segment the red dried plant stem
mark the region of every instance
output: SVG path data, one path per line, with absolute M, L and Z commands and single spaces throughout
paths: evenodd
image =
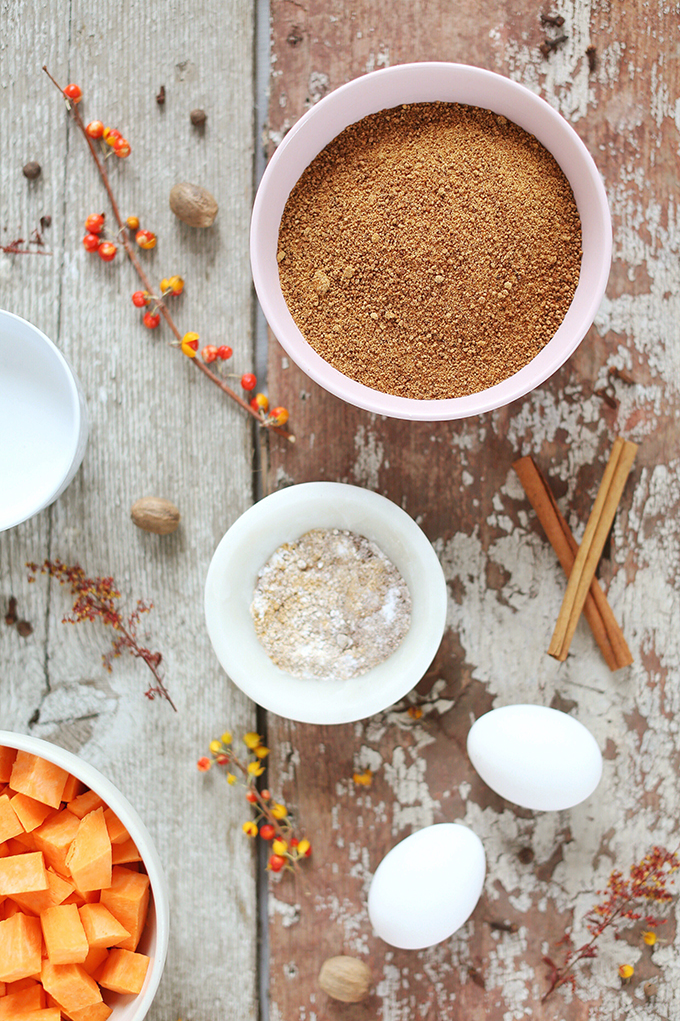
M 76 104 L 69 101 L 70 112 L 87 143 L 104 185 L 119 229 L 119 237 L 128 256 L 147 292 L 153 295 L 153 288 L 138 259 L 129 238 L 115 198 L 105 166 L 96 150 L 94 142 L 86 132 L 86 127 Z M 262 426 L 271 429 L 291 442 L 295 442 L 295 437 L 280 426 L 266 425 L 259 413 L 254 409 L 201 361 L 197 358 L 192 358 L 193 364 L 228 396 L 233 400 Z M 158 309 L 177 339 L 181 343 L 182 335 L 174 322 L 162 297 L 157 304 Z M 44 72 L 63 96 L 63 90 L 44 64 Z
M 142 659 L 151 672 L 162 695 L 169 703 L 175 712 L 179 712 L 165 685 L 162 678 L 159 673 L 157 668 L 147 650 L 142 649 L 137 643 L 135 638 L 130 634 L 122 623 L 114 625 L 115 630 L 119 631 L 125 638 L 132 653 L 135 657 Z
M 253 791 L 257 798 L 257 806 L 268 822 L 273 825 L 279 838 L 284 839 L 291 829 L 289 822 L 286 829 L 281 825 L 281 821 L 272 815 L 267 803 L 257 788 L 249 784 L 249 789 Z M 246 765 L 231 751 L 226 751 L 229 762 L 234 764 L 247 778 L 251 777 Z

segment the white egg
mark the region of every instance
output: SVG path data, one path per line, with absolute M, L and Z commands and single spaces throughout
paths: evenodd
M 481 717 L 473 724 L 468 736 L 467 751 L 474 767 L 486 784 L 505 799 L 525 808 L 547 811 L 554 811 L 572 807 L 589 797 L 598 785 L 602 772 L 602 754 L 592 734 L 578 721 L 561 711 L 539 705 L 521 704 L 494 709 Z
M 481 895 L 486 867 L 484 848 L 478 837 L 465 825 L 446 823 L 429 826 L 408 836 L 387 853 L 377 868 L 371 884 L 368 900 L 369 917 L 377 935 L 393 946 L 405 949 L 418 949 L 428 947 L 447 939 L 468 919 Z

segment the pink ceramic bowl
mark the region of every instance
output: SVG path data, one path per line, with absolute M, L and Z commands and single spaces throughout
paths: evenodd
M 610 215 L 605 190 L 594 162 L 581 140 L 564 118 L 538 96 L 520 84 L 481 68 L 449 63 L 402 64 L 365 75 L 335 90 L 306 112 L 284 138 L 267 167 L 255 199 L 251 228 L 251 262 L 256 291 L 270 327 L 290 357 L 317 383 L 346 402 L 372 412 L 401 419 L 438 421 L 465 418 L 499 408 L 525 395 L 549 378 L 577 348 L 593 321 L 605 290 L 610 268 L 612 240 Z M 320 151 L 347 126 L 372 113 L 401 104 L 432 101 L 454 102 L 480 107 L 504 116 L 535 136 L 555 157 L 572 187 L 581 220 L 583 256 L 578 287 L 564 320 L 548 344 L 528 365 L 504 381 L 479 393 L 445 400 L 417 400 L 381 393 L 344 375 L 319 356 L 305 340 L 289 312 L 280 287 L 276 255 L 279 225 L 288 195 L 304 170 Z

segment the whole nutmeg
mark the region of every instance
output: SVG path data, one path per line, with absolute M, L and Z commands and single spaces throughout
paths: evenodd
M 371 973 L 367 965 L 361 960 L 347 956 L 338 956 L 327 959 L 323 964 L 318 979 L 318 983 L 321 989 L 334 999 L 348 1003 L 356 1003 L 365 999 L 369 994 L 372 982 Z
M 41 165 L 36 161 L 28 161 L 23 168 L 23 173 L 26 178 L 30 180 L 33 180 L 40 176 L 41 172 Z
M 174 214 L 183 222 L 193 227 L 204 228 L 212 226 L 218 211 L 218 205 L 211 193 L 203 187 L 184 182 L 175 185 L 171 190 L 169 200 L 170 206 Z
M 138 499 L 131 508 L 131 518 L 136 526 L 146 531 L 162 535 L 173 533 L 178 528 L 180 521 L 180 513 L 176 506 L 164 498 L 150 496 Z
M 191 124 L 197 127 L 203 127 L 207 119 L 207 113 L 202 109 L 198 108 L 191 111 L 190 116 Z

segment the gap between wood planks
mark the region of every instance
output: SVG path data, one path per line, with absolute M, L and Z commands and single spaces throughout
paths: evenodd
M 254 191 L 258 187 L 266 165 L 266 151 L 264 141 L 264 133 L 268 118 L 270 71 L 270 0 L 256 0 L 255 12 L 254 81 L 255 106 L 253 121 L 254 149 Z M 256 941 L 258 994 L 258 1021 L 269 1021 L 270 1013 L 269 984 L 270 948 L 269 935 L 269 891 L 267 866 L 267 846 L 259 840 L 256 889 L 257 905 L 257 937 Z M 255 373 L 261 384 L 266 384 L 268 357 L 268 326 L 253 287 L 253 324 Z M 257 503 L 265 494 L 265 474 L 267 470 L 268 438 L 267 432 L 253 424 L 253 500 Z M 256 723 L 259 732 L 267 744 L 267 713 L 258 705 Z

